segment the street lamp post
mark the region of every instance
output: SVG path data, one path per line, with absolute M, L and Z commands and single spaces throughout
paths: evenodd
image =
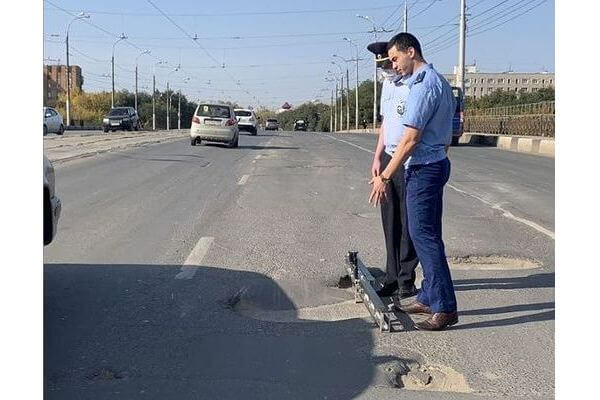
M 135 101 L 135 108 L 137 114 L 138 108 L 138 60 L 140 56 L 152 53 L 148 50 L 146 50 L 142 52 L 136 57 L 135 76 L 135 97 L 134 95 Z
M 179 89 L 178 104 L 178 130 L 181 130 L 181 88 Z M 188 77 L 183 80 L 183 82 L 184 84 L 188 82 L 191 78 Z
M 111 60 L 112 72 L 112 86 L 111 103 L 111 107 L 114 107 L 114 97 L 115 93 L 114 84 L 114 53 L 116 44 L 121 41 L 127 39 L 123 32 L 116 42 L 114 42 L 112 49 L 112 56 Z
M 170 110 L 171 98 L 169 94 L 169 78 L 170 74 L 178 71 L 180 67 L 180 65 L 178 65 L 174 70 L 168 73 L 167 78 L 167 131 L 171 130 L 170 129 Z
M 343 95 L 344 91 L 343 82 L 344 78 L 343 77 L 343 70 L 341 66 L 334 61 L 331 61 L 332 64 L 336 65 L 340 71 L 340 121 L 339 123 L 340 131 L 343 130 Z
M 348 62 L 352 60 L 347 60 L 342 57 L 339 56 L 334 54 L 333 57 L 335 57 L 339 58 L 345 62 L 346 64 L 346 128 L 349 132 L 350 128 L 350 117 L 349 119 L 350 113 L 349 109 L 350 97 L 350 92 L 349 79 Z M 342 74 L 343 76 L 343 71 Z
M 153 130 L 156 130 L 156 125 L 155 100 L 156 84 L 155 75 L 155 71 L 156 65 L 164 64 L 167 62 L 165 61 L 161 60 L 159 61 L 153 65 L 153 81 L 152 102 L 152 118 Z
M 355 104 L 355 129 L 358 129 L 358 125 L 359 111 L 358 112 L 359 104 L 359 54 L 358 45 L 347 37 L 342 38 L 348 42 L 355 47 L 356 51 L 356 81 Z
M 374 76 L 373 83 L 374 86 L 373 91 L 374 95 L 373 100 L 373 128 L 374 132 L 376 131 L 377 117 L 377 65 L 374 61 L 374 73 L 373 78 Z M 377 29 L 374 21 L 369 16 L 357 15 L 357 17 L 368 21 L 372 23 L 373 27 L 373 31 L 375 41 L 377 41 Z
M 70 75 L 69 52 L 69 32 L 71 24 L 77 20 L 84 19 L 89 19 L 90 16 L 82 12 L 72 19 L 68 25 L 66 32 L 66 56 L 67 78 L 67 89 L 66 108 L 66 112 L 67 126 L 70 126 L 71 122 L 70 115 L 70 88 L 71 82 Z

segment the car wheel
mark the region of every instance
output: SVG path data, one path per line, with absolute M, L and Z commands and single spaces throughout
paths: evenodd
M 47 127 L 45 124 L 43 127 L 43 136 L 46 136 L 48 132 Z
M 191 146 L 196 146 L 198 142 L 197 138 L 191 138 Z
M 136 124 L 134 129 L 135 131 L 139 131 L 140 129 L 140 128 L 139 124 Z
M 115 132 L 116 132 L 116 129 L 113 129 L 110 131 Z
M 61 124 L 58 132 L 56 133 L 59 135 L 63 135 L 63 134 L 65 130 L 64 125 Z
M 110 132 L 109 131 L 109 129 L 107 128 L 103 128 L 103 132 L 106 133 Z

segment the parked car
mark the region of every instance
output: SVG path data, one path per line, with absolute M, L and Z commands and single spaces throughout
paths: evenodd
M 454 97 L 456 104 L 456 108 L 452 123 L 452 145 L 458 145 L 459 139 L 463 135 L 464 119 L 464 99 L 463 94 L 461 89 L 457 87 L 452 87 Z
M 278 130 L 279 128 L 279 124 L 277 120 L 278 119 L 267 119 L 265 126 L 265 130 Z
M 138 131 L 141 127 L 139 117 L 136 111 L 133 107 L 113 107 L 104 119 L 102 124 L 104 132 L 120 130 L 126 130 L 130 131 L 134 130 Z
M 51 243 L 56 235 L 58 222 L 61 212 L 61 202 L 55 191 L 55 175 L 53 166 L 44 154 L 43 159 L 43 166 L 44 170 L 43 175 L 43 207 L 44 241 L 44 245 L 47 245 Z
M 294 125 L 294 131 L 307 131 L 307 125 L 305 121 L 303 120 L 297 120 Z
M 238 122 L 238 127 L 240 131 L 248 131 L 253 135 L 257 135 L 258 129 L 258 118 L 253 110 L 247 109 L 234 109 L 235 115 Z
M 43 132 L 44 136 L 50 133 L 55 133 L 59 135 L 63 134 L 65 129 L 62 116 L 54 108 L 48 107 L 43 108 L 44 115 Z
M 211 104 L 206 103 L 198 105 L 193 117 L 190 130 L 191 144 L 193 146 L 200 144 L 202 140 L 213 142 L 218 142 L 227 143 L 229 147 L 233 148 L 238 147 L 239 135 L 238 121 L 236 119 L 234 110 L 232 106 L 224 104 Z

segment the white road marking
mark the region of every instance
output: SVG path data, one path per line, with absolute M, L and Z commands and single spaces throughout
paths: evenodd
M 192 279 L 196 272 L 198 268 L 201 264 L 209 249 L 214 240 L 214 237 L 202 237 L 198 242 L 187 258 L 182 267 L 180 272 L 175 276 L 175 279 Z
M 249 179 L 249 175 L 243 175 L 240 179 L 238 183 L 238 185 L 244 185 L 247 181 Z
M 447 186 L 462 194 L 472 197 L 480 201 L 494 209 L 502 212 L 504 217 L 510 219 L 528 226 L 549 237 L 554 240 L 555 238 L 555 233 L 552 231 L 532 221 L 513 215 L 511 212 L 504 209 L 498 204 L 495 204 L 480 197 L 476 195 L 462 190 L 457 188 L 453 185 L 447 184 Z
M 509 211 L 505 210 L 497 204 L 488 201 L 478 196 L 459 189 L 449 184 L 446 185 L 458 192 L 474 198 L 480 201 L 494 209 L 502 212 L 504 217 L 515 221 L 523 224 L 530 227 L 547 236 L 554 240 L 555 240 L 555 233 L 552 231 L 532 221 L 516 216 Z M 372 154 L 375 152 L 367 149 L 353 143 L 340 139 L 334 137 L 329 135 L 324 135 L 338 141 L 343 142 L 350 145 Z
M 337 141 L 339 141 L 350 145 L 372 154 L 375 154 L 375 152 L 360 146 L 350 142 L 340 139 L 338 139 L 334 137 L 329 135 L 324 135 L 331 138 Z

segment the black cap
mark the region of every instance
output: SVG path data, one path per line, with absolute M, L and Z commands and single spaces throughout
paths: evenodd
M 387 60 L 388 56 L 387 55 L 387 46 L 388 42 L 375 42 L 368 45 L 367 49 L 374 54 L 377 62 Z

